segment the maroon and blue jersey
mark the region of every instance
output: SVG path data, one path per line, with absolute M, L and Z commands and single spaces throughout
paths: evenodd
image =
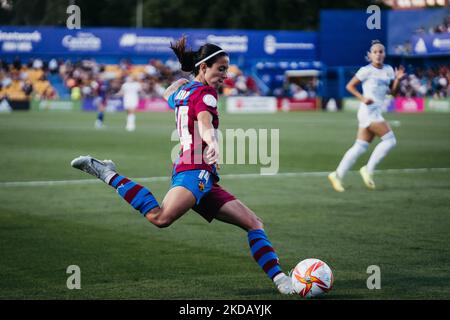
M 205 161 L 203 157 L 207 144 L 201 139 L 198 128 L 198 121 L 197 117 L 200 112 L 207 111 L 213 116 L 212 124 L 214 129 L 218 129 L 219 121 L 217 107 L 217 92 L 213 87 L 205 85 L 197 81 L 193 81 L 183 85 L 169 97 L 168 102 L 169 106 L 175 110 L 176 126 L 180 142 L 180 153 L 179 157 L 174 164 L 174 172 L 177 173 L 190 170 L 206 170 L 215 176 L 217 180 L 219 179 L 216 167 L 215 165 L 208 165 Z

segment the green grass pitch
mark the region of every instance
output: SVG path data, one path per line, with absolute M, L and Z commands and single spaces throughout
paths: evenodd
M 91 177 L 70 167 L 70 160 L 82 153 L 114 160 L 120 173 L 132 178 L 169 177 L 171 170 L 170 152 L 176 143 L 169 140 L 174 127 L 173 114 L 137 114 L 137 131 L 129 133 L 124 130 L 125 114 L 106 114 L 106 130 L 94 130 L 95 114 L 74 112 L 19 112 L 0 115 L 0 299 L 301 299 L 280 295 L 250 256 L 245 232 L 233 226 L 217 222 L 208 224 L 192 210 L 167 229 L 158 229 L 146 221 L 111 189 L 100 182 L 92 184 Z M 352 113 L 320 113 L 281 113 L 274 115 L 221 115 L 221 128 L 263 128 L 280 130 L 280 173 L 318 172 L 310 175 L 249 176 L 240 178 L 229 174 L 259 173 L 261 165 L 222 165 L 222 184 L 263 218 L 267 233 L 279 256 L 282 267 L 288 271 L 305 258 L 316 257 L 328 263 L 334 272 L 334 288 L 323 299 L 450 299 L 450 114 L 401 115 L 388 113 L 385 118 L 401 122 L 394 129 L 398 142 L 397 148 L 382 162 L 375 177 L 378 189 L 374 192 L 366 189 L 356 171 L 350 172 L 345 182 L 346 192 L 340 195 L 332 190 L 325 173 L 334 170 L 343 154 L 354 141 L 356 130 L 356 115 Z M 68 265 L 78 265 L 81 270 L 81 290 L 69 290 L 66 286 Z M 161 201 L 169 186 L 169 179 L 140 181 Z M 378 265 L 381 271 L 381 290 L 368 290 L 366 283 L 368 278 L 367 267 Z M 358 170 L 369 157 L 368 151 L 352 169 Z M 67 181 L 55 184 L 33 184 L 29 181 Z M 440 170 L 402 171 L 414 168 L 445 168 Z M 22 184 L 8 184 L 4 182 L 27 182 Z

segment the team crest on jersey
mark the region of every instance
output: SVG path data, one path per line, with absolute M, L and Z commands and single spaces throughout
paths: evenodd
M 204 181 L 200 181 L 198 185 L 199 190 L 202 192 L 204 191 L 205 187 L 204 183 L 202 182 Z

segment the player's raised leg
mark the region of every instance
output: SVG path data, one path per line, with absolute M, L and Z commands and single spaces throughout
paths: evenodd
M 98 178 L 118 191 L 116 192 L 130 204 L 133 208 L 137 210 L 151 223 L 160 228 L 164 228 L 170 225 L 195 205 L 196 199 L 192 192 L 183 187 L 175 187 L 169 190 L 165 197 L 161 207 L 149 189 L 117 173 L 115 165 L 112 161 L 108 160 L 101 161 L 90 156 L 80 156 L 72 161 L 71 165 Z
M 118 174 L 114 164 L 112 161 L 108 160 L 101 161 L 90 156 L 81 156 L 72 160 L 71 165 L 73 167 L 81 170 L 98 178 L 115 189 L 116 189 L 118 194 L 143 215 L 144 215 L 152 209 L 160 206 L 151 192 L 146 188 L 127 178 Z

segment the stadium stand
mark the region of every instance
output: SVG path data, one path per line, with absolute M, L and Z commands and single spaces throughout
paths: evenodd
M 185 75 L 176 70 L 168 63 L 164 63 L 160 60 L 154 59 L 149 60 L 148 64 L 133 64 L 126 60 L 122 60 L 117 64 L 100 64 L 93 59 L 77 61 L 73 64 L 70 60 L 62 61 L 52 60 L 44 62 L 39 59 L 32 59 L 25 65 L 18 59 L 8 63 L 0 59 L 0 98 L 6 97 L 12 100 L 25 100 L 31 97 L 42 99 L 70 98 L 74 88 L 79 88 L 82 97 L 93 97 L 98 95 L 100 86 L 105 85 L 107 93 L 112 95 L 118 92 L 126 76 L 132 75 L 137 77 L 143 84 L 144 96 L 149 98 L 162 97 L 162 93 L 169 83 Z M 259 63 L 255 75 L 246 74 L 235 65 L 231 65 L 229 71 L 229 77 L 226 81 L 223 90 L 224 96 L 250 96 L 271 95 L 280 97 L 307 98 L 314 98 L 318 91 L 318 83 L 312 80 L 308 82 L 301 84 L 286 81 L 285 70 L 301 67 L 297 64 L 290 65 L 267 63 Z M 416 68 L 409 71 L 409 75 L 401 83 L 399 95 L 406 97 L 424 97 L 443 98 L 450 97 L 450 68 L 445 65 L 427 68 Z M 346 78 L 350 79 L 355 70 L 350 68 L 346 74 Z M 50 68 L 52 61 L 57 63 L 56 67 Z
M 148 98 L 162 97 L 165 88 L 173 81 L 183 76 L 187 76 L 172 66 L 170 60 L 167 64 L 157 59 L 152 59 L 146 64 L 133 64 L 127 60 L 122 60 L 117 64 L 101 64 L 92 59 L 78 61 L 73 63 L 69 60 L 63 61 L 52 60 L 43 62 L 39 59 L 32 59 L 31 66 L 25 65 L 19 60 L 9 63 L 1 61 L 0 81 L 1 85 L 0 98 L 6 97 L 12 100 L 26 100 L 33 96 L 38 99 L 70 98 L 74 89 L 79 90 L 81 94 L 79 98 L 92 97 L 98 95 L 100 86 L 104 85 L 108 94 L 112 95 L 118 92 L 126 77 L 127 76 L 135 76 L 142 82 L 144 90 L 144 96 Z M 224 88 L 225 96 L 242 95 L 261 95 L 260 89 L 252 77 L 243 73 L 237 66 L 232 65 L 229 72 L 230 76 Z M 49 67 L 57 63 L 51 68 Z

